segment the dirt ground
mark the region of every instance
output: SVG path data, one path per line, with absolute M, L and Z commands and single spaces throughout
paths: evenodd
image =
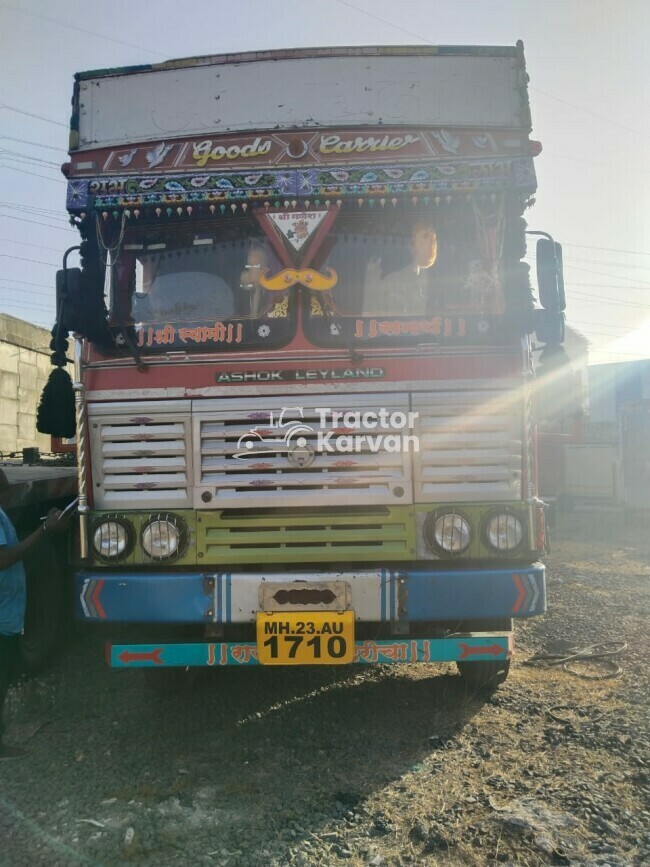
M 0 765 L 0 865 L 220 865 L 226 867 L 281 865 L 494 865 L 640 865 L 650 863 L 650 757 L 647 605 L 650 570 L 649 520 L 596 511 L 560 514 L 548 566 L 548 615 L 517 625 L 517 653 L 509 679 L 492 698 L 471 698 L 452 665 L 340 669 L 250 669 L 201 672 L 192 689 L 179 695 L 159 695 L 144 688 L 140 672 L 110 672 L 104 665 L 100 640 L 94 636 L 74 643 L 48 674 L 11 690 L 8 711 L 11 737 L 29 749 L 28 758 Z M 623 640 L 628 648 L 612 660 L 623 668 L 620 677 L 588 681 L 561 668 L 526 664 L 535 653 Z M 613 664 L 599 660 L 574 666 L 582 675 L 608 673 Z

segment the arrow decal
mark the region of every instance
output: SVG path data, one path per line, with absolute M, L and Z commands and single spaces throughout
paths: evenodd
M 526 590 L 523 585 L 520 578 L 518 574 L 514 574 L 513 579 L 516 585 L 519 592 L 517 599 L 511 613 L 515 613 L 519 611 L 524 600 L 526 596 Z
M 518 593 L 517 597 L 512 609 L 513 614 L 520 612 L 530 613 L 535 611 L 540 595 L 540 589 L 534 575 L 530 573 L 523 573 L 521 574 L 513 574 L 513 580 L 517 589 Z
M 106 619 L 106 614 L 99 597 L 104 584 L 104 579 L 86 579 L 83 583 L 80 594 L 80 602 L 85 616 L 89 619 Z
M 465 643 L 459 643 L 459 648 L 461 649 L 461 653 L 458 658 L 461 660 L 470 656 L 483 655 L 500 656 L 505 652 L 503 647 L 498 644 L 471 646 Z
M 147 661 L 150 661 L 161 666 L 163 664 L 162 653 L 164 648 L 160 647 L 151 651 L 143 652 L 135 652 L 127 650 L 122 651 L 118 656 L 118 659 L 125 664 Z

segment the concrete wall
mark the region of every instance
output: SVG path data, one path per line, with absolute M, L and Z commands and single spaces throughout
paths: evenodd
M 49 345 L 51 338 L 49 331 L 6 314 L 0 314 L 0 451 L 4 453 L 18 451 L 24 447 L 37 446 L 43 451 L 51 451 L 50 437 L 36 432 L 36 414 L 41 392 L 51 370 Z

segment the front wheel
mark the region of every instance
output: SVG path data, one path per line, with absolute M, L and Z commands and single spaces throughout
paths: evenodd
M 61 560 L 61 551 L 54 544 L 44 543 L 39 549 L 31 552 L 24 559 L 26 576 L 27 594 L 24 631 L 20 639 L 20 655 L 23 672 L 29 676 L 37 674 L 47 666 L 61 643 L 65 610 L 64 566 Z
M 469 691 L 474 692 L 489 692 L 494 690 L 507 679 L 510 667 L 510 660 L 500 660 L 498 661 L 475 662 L 457 661 L 457 667 Z
M 155 668 L 151 667 L 147 667 L 142 669 L 144 681 L 148 689 L 161 694 L 168 693 L 177 693 L 189 690 L 196 679 L 198 672 L 197 668 L 173 667 Z

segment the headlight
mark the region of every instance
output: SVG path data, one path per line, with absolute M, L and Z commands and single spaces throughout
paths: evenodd
M 458 554 L 462 552 L 469 546 L 471 538 L 471 530 L 469 522 L 463 515 L 453 512 L 432 513 L 425 523 L 423 530 L 425 540 L 430 549 L 447 554 Z
M 93 534 L 93 548 L 99 557 L 106 560 L 118 558 L 124 556 L 130 546 L 131 536 L 130 528 L 123 522 L 113 519 L 109 519 L 100 522 L 95 526 Z
M 524 536 L 524 524 L 514 513 L 502 513 L 495 513 L 488 517 L 485 526 L 485 537 L 490 547 L 497 551 L 511 551 L 520 546 Z
M 176 518 L 166 516 L 153 518 L 145 526 L 141 535 L 142 546 L 147 555 L 156 561 L 170 558 L 177 554 L 181 545 L 182 530 Z

